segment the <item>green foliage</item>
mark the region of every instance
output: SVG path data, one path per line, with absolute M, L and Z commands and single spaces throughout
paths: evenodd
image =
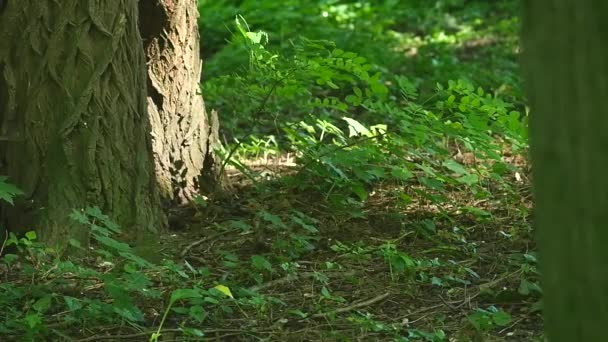
M 403 75 L 388 74 L 375 67 L 359 54 L 338 49 L 333 42 L 298 39 L 287 52 L 271 51 L 266 48 L 267 34 L 250 32 L 243 19 L 237 18 L 236 25 L 243 38 L 242 43 L 249 52 L 250 64 L 248 71 L 242 74 L 225 76 L 207 82 L 203 87 L 208 100 L 227 113 L 225 123 L 233 132 L 243 131 L 242 127 L 253 127 L 244 133 L 251 137 L 244 141 L 239 138 L 234 157 L 265 157 L 277 155 L 283 150 L 295 153 L 300 169 L 297 174 L 283 179 L 300 191 L 313 191 L 321 194 L 338 206 L 357 208 L 356 201 L 366 201 L 374 185 L 383 182 L 421 184 L 428 190 L 420 192 L 434 203 L 446 202 L 445 193 L 454 187 L 467 187 L 479 198 L 488 197 L 487 182 L 498 182 L 509 191 L 509 182 L 504 180 L 504 175 L 517 171 L 514 166 L 502 160 L 503 152 L 508 149 L 517 154 L 525 150 L 527 135 L 527 116 L 517 110 L 518 106 L 465 80 L 447 81 L 448 86 L 438 83 L 434 94 L 423 100 L 415 83 Z M 464 166 L 454 158 L 468 153 L 480 162 Z M 275 130 L 276 134 L 260 139 L 256 134 Z M 476 208 L 462 208 L 471 212 Z
M 51 327 L 60 324 L 80 325 L 92 322 L 111 324 L 141 324 L 146 318 L 142 306 L 146 302 L 160 300 L 164 294 L 152 285 L 159 280 L 155 274 L 161 276 L 164 282 L 182 283 L 192 277 L 180 267 L 170 261 L 162 265 L 155 265 L 136 255 L 128 244 L 116 240 L 114 236 L 122 230 L 96 207 L 75 210 L 70 217 L 90 232 L 93 246 L 85 248 L 77 240 L 70 240 L 70 245 L 88 255 L 83 259 L 62 258 L 43 244 L 36 241 L 36 234 L 28 231 L 22 239 L 11 233 L 5 244 L 16 246 L 21 254 L 5 254 L 1 260 L 9 270 L 16 267 L 32 281 L 28 286 L 21 285 L 19 281 L 0 284 L 0 302 L 5 309 L 5 320 L 0 323 L 0 332 L 4 336 L 19 336 L 37 340 L 60 332 Z M 184 320 L 200 323 L 208 316 L 205 307 L 218 306 L 225 297 L 233 298 L 229 288 L 219 285 L 203 291 L 196 284 L 193 288 L 173 290 L 157 332 L 151 334 L 151 341 L 157 341 L 169 311 L 185 316 Z M 183 331 L 185 335 L 202 336 L 202 331 L 183 326 Z M 204 276 L 204 271 L 191 268 L 190 274 Z M 175 304 L 186 301 L 189 306 L 176 308 Z
M 478 309 L 473 313 L 468 316 L 468 321 L 476 330 L 484 332 L 488 331 L 497 327 L 504 327 L 510 324 L 512 321 L 511 315 L 510 315 L 504 311 L 500 310 L 493 306 L 491 306 L 486 309 Z
M 454 261 L 465 256 L 481 262 L 480 246 L 462 220 L 474 226 L 496 223 L 496 211 L 480 203 L 504 204 L 525 217 L 528 210 L 519 205 L 523 171 L 520 167 L 526 159 L 528 114 L 522 94 L 517 61 L 518 5 L 513 1 L 332 1 L 226 1 L 201 1 L 201 29 L 210 59 L 202 86 L 207 105 L 219 110 L 224 129 L 223 134 L 227 147 L 221 154 L 227 163 L 246 175 L 260 192 L 266 191 L 266 181 L 294 196 L 305 196 L 331 212 L 335 219 L 353 222 L 370 220 L 370 204 L 386 198 L 390 207 L 410 213 L 412 208 L 432 208 L 434 219 L 407 217 L 401 225 L 400 238 L 382 240 L 378 245 L 358 239 L 357 233 L 346 231 L 328 245 L 340 258 L 326 263 L 329 269 L 342 267 L 343 262 L 364 266 L 382 260 L 392 283 L 425 286 L 451 294 L 484 281 L 480 266 Z M 256 211 L 253 224 L 238 224 L 243 232 L 265 231 L 264 236 L 272 236 L 267 253 L 255 253 L 250 260 L 240 261 L 235 253 L 225 253 L 225 265 L 238 273 L 245 267 L 255 271 L 248 275 L 257 283 L 276 277 L 282 270 L 293 276 L 299 259 L 317 252 L 324 243 L 325 227 L 316 223 L 297 224 L 287 212 L 279 213 L 266 208 Z M 387 323 L 362 310 L 349 317 L 349 322 L 359 327 L 361 334 L 385 334 L 399 341 L 441 341 L 449 339 L 441 329 L 414 329 Z M 540 293 L 535 265 L 517 260 L 519 289 L 499 290 L 490 285 L 483 287 L 483 294 L 535 296 Z M 482 334 L 507 323 L 507 313 L 492 307 L 472 311 L 468 323 Z M 291 161 L 290 171 L 277 178 L 246 163 L 252 159 L 280 163 L 285 156 Z M 322 282 L 318 310 L 327 311 L 322 304 L 347 300 L 326 282 Z M 422 252 L 403 243 L 411 232 L 427 240 L 433 246 Z M 310 320 L 309 312 L 292 308 L 291 315 Z M 368 227 L 380 236 L 384 227 Z M 516 238 L 501 231 L 511 244 Z M 325 316 L 327 320 L 338 319 L 332 313 Z M 352 280 L 360 286 L 363 280 Z
M 144 268 L 153 266 L 150 263 L 134 254 L 133 249 L 127 244 L 116 240 L 111 236 L 122 233 L 120 228 L 106 215 L 104 215 L 98 207 L 90 207 L 80 211 L 74 210 L 70 216 L 70 218 L 90 229 L 91 236 L 102 248 L 95 248 L 94 251 L 102 257 L 110 259 L 118 258 L 122 259 L 129 264 L 128 268 L 140 267 Z M 74 247 L 83 249 L 79 241 L 72 239 L 68 242 Z
M 24 193 L 18 188 L 14 185 L 8 182 L 8 178 L 4 176 L 0 176 L 0 200 L 4 201 L 8 203 L 13 204 L 13 200 L 16 196 L 21 195 Z
M 39 242 L 34 232 L 7 235 L 5 246 L 11 250 L 1 258 L 0 304 L 6 309 L 0 332 L 9 339 L 52 340 L 91 331 L 132 330 L 153 342 L 178 334 L 189 340 L 237 335 L 268 340 L 293 338 L 292 328 L 307 324 L 324 338 L 327 325 L 334 340 L 446 341 L 453 339 L 456 322 L 479 335 L 497 333 L 517 319 L 490 304 L 516 298 L 533 301 L 529 312 L 540 310 L 542 293 L 534 254 L 528 251 L 529 228 L 515 227 L 510 218 L 526 221 L 530 209 L 525 206 L 517 176 L 525 173 L 512 158 L 525 158 L 527 147 L 527 113 L 521 93 L 516 63 L 518 22 L 515 1 L 414 0 L 366 1 L 304 1 L 200 0 L 199 7 L 205 74 L 201 89 L 208 107 L 220 110 L 225 146 L 218 152 L 226 168 L 234 168 L 253 183 L 252 190 L 240 189 L 226 202 L 202 195 L 193 199 L 194 231 L 175 234 L 193 249 L 188 254 L 176 240 L 164 246 L 177 256 L 156 264 L 140 256 L 125 240 L 123 230 L 96 206 L 71 212 L 73 222 L 89 233 L 87 241 L 68 240 L 74 254 L 63 254 Z M 21 192 L 0 177 L 0 199 L 10 203 Z M 256 167 L 252 160 L 285 166 L 285 173 Z M 436 311 L 417 310 L 425 302 Z M 200 233 L 204 238 L 193 243 L 191 235 Z M 342 328 L 355 330 L 356 337 L 342 332 Z M 506 221 L 502 211 L 515 212 Z
M 317 220 L 302 213 L 294 210 L 285 220 L 282 218 L 266 211 L 261 211 L 257 213 L 257 218 L 263 225 L 268 233 L 274 237 L 272 240 L 271 249 L 277 257 L 278 261 L 285 261 L 294 259 L 307 253 L 314 249 L 313 242 L 318 239 L 318 230 L 315 226 Z M 271 267 L 267 260 L 259 258 L 251 261 L 255 269 L 262 271 L 272 271 Z
M 405 253 L 398 250 L 394 244 L 390 243 L 386 243 L 381 247 L 379 252 L 386 261 L 389 266 L 390 274 L 394 281 L 396 274 L 404 274 L 412 276 L 416 270 L 416 261 L 409 256 Z
M 36 234 L 32 232 L 26 233 L 24 238 L 16 239 L 12 233 L 7 245 L 14 244 L 23 252 L 27 252 L 28 257 L 6 255 L 1 259 L 8 267 L 15 267 L 18 261 L 23 273 L 33 278 L 33 285 L 27 288 L 8 282 L 1 285 L 3 289 L 0 301 L 6 309 L 7 318 L 0 326 L 3 336 L 27 336 L 31 339 L 46 336 L 54 330 L 48 327 L 50 316 L 55 316 L 62 322 L 70 324 L 92 320 L 103 322 L 116 322 L 120 321 L 139 322 L 143 321 L 143 313 L 132 300 L 136 296 L 153 299 L 161 294 L 150 288 L 151 281 L 142 270 L 152 266 L 134 254 L 128 246 L 113 239 L 111 235 L 120 232 L 119 228 L 96 208 L 89 208 L 83 211 L 75 211 L 71 216 L 76 222 L 84 223 L 99 246 L 93 250 L 99 257 L 97 264 L 91 266 L 74 263 L 68 259 L 62 259 L 51 249 L 36 241 Z M 102 301 L 101 297 L 106 295 L 114 300 L 112 304 Z M 75 292 L 74 288 L 90 292 L 87 296 L 78 295 L 79 290 Z M 72 245 L 84 251 L 89 251 L 73 240 Z
M 427 332 L 415 329 L 413 329 L 408 332 L 408 337 L 401 337 L 395 340 L 395 342 L 400 342 L 421 341 L 436 342 L 445 341 L 447 337 L 445 332 L 442 330 L 437 330 L 433 332 Z

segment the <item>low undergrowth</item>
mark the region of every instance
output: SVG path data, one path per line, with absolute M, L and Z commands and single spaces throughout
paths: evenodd
M 131 247 L 113 238 L 121 230 L 95 207 L 73 212 L 74 223 L 91 232 L 90 248 L 71 240 L 71 248 L 82 250 L 78 257 L 67 257 L 37 242 L 34 232 L 20 238 L 10 235 L 4 245 L 16 247 L 20 253 L 6 255 L 2 258 L 0 302 L 6 310 L 0 329 L 4 340 L 39 340 L 43 339 L 87 341 L 131 339 L 140 340 L 328 340 L 458 341 L 477 340 L 540 340 L 540 291 L 528 215 L 527 187 L 524 183 L 517 188 L 518 197 L 508 194 L 486 201 L 477 199 L 468 192 L 453 192 L 453 200 L 466 210 L 434 205 L 413 186 L 405 191 L 412 199 L 403 205 L 400 184 L 384 183 L 374 191 L 356 214 L 335 211 L 331 205 L 311 192 L 295 194 L 287 185 L 265 184 L 262 189 L 253 185 L 236 189 L 221 200 L 200 200 L 196 207 L 180 209 L 179 214 L 188 229 L 161 237 L 161 247 L 139 257 Z
M 517 74 L 517 19 L 513 1 L 452 1 L 318 2 L 287 1 L 277 6 L 265 1 L 201 1 L 203 37 L 210 60 L 203 88 L 207 105 L 220 111 L 225 146 L 218 150 L 230 185 L 226 191 L 199 197 L 190 206 L 172 209 L 169 214 L 173 230 L 163 236 L 145 237 L 135 246 L 126 245 L 122 230 L 98 208 L 77 208 L 71 215 L 73 224 L 89 232 L 89 241 L 70 240 L 67 251 L 40 244 L 34 231 L 21 236 L 7 234 L 0 255 L 0 304 L 5 308 L 0 325 L 2 340 L 102 341 L 107 340 L 178 341 L 220 340 L 233 341 L 542 341 L 541 296 L 530 218 L 532 208 L 527 153 L 527 113 Z M 20 191 L 0 177 L 0 199 L 10 202 Z M 226 20 L 231 20 L 231 35 L 223 36 Z M 249 26 L 268 27 L 268 33 Z

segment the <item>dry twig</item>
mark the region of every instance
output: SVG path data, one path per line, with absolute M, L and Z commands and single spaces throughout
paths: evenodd
M 347 307 L 339 308 L 331 312 L 319 313 L 312 315 L 313 318 L 319 318 L 326 317 L 331 314 L 335 314 L 347 312 L 363 307 L 365 307 L 374 304 L 383 300 L 390 296 L 390 293 L 387 292 L 375 297 L 368 300 L 356 303 Z

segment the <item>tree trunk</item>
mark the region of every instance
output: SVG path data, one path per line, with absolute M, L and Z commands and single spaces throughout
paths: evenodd
M 218 175 L 218 166 L 215 161 L 213 147 L 218 142 L 217 135 L 218 123 L 216 114 L 212 113 L 211 121 L 207 116 L 202 96 L 200 94 L 201 64 L 200 57 L 197 0 L 150 0 L 140 1 L 141 23 L 141 30 L 148 62 L 148 109 L 152 126 L 152 137 L 156 166 L 156 176 L 158 180 L 162 197 L 178 203 L 189 202 L 198 192 L 210 192 L 215 185 Z
M 608 1 L 566 0 L 539 1 L 527 0 L 525 4 L 523 39 L 524 62 L 531 105 L 531 140 L 536 208 L 535 217 L 539 245 L 544 294 L 544 311 L 549 341 L 605 341 L 605 324 L 608 317 L 608 228 L 608 132 L 608 109 L 606 102 L 608 95 L 608 33 Z
M 165 223 L 154 178 L 151 143 L 149 137 L 150 123 L 146 113 L 145 61 L 138 25 L 137 2 L 130 0 L 96 1 L 70 0 L 37 0 L 33 1 L 10 1 L 0 16 L 0 137 L 0 174 L 7 174 L 26 194 L 13 208 L 5 208 L 2 214 L 10 227 L 24 229 L 39 228 L 44 238 L 65 241 L 71 225 L 67 217 L 72 209 L 97 204 L 125 229 L 149 230 L 162 229 Z

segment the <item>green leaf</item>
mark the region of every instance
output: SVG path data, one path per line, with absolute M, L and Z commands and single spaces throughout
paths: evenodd
M 509 325 L 512 322 L 512 318 L 510 314 L 504 311 L 500 310 L 500 311 L 496 312 L 492 315 L 492 319 L 495 324 L 502 327 Z
M 395 167 L 391 167 L 390 175 L 396 179 L 403 181 L 407 180 L 414 176 L 414 174 L 404 166 L 393 166 Z
M 318 229 L 315 227 L 305 222 L 300 218 L 294 215 L 291 215 L 291 220 L 309 232 L 314 233 L 318 233 Z
M 353 59 L 353 63 L 358 64 L 356 65 L 361 65 L 365 63 L 366 63 L 367 59 L 363 57 L 357 57 Z
M 355 92 L 356 97 L 361 98 L 363 97 L 363 93 L 359 87 L 354 87 L 353 90 L 354 94 Z
M 348 123 L 349 127 L 349 137 L 358 136 L 360 135 L 369 136 L 371 135 L 371 133 L 367 128 L 357 121 L 351 118 L 343 117 L 342 119 Z
M 454 95 L 450 95 L 447 100 L 447 104 L 449 105 L 453 103 L 454 103 L 454 102 L 456 98 Z
M 37 300 L 33 305 L 33 309 L 40 313 L 44 313 L 45 312 L 49 309 L 51 305 L 52 297 L 51 295 L 47 295 Z
M 491 328 L 492 323 L 488 313 L 478 311 L 471 314 L 467 317 L 468 320 L 475 329 L 479 331 L 485 331 Z
M 215 304 L 213 305 L 219 304 L 219 302 L 216 298 L 210 297 L 204 297 L 203 300 L 205 303 Z
M 104 222 L 110 219 L 109 218 L 109 217 L 103 214 L 103 213 L 100 208 L 96 206 L 91 206 L 93 207 L 88 207 L 85 209 L 85 213 L 90 216 L 100 220 Z
M 205 333 L 201 330 L 194 328 L 182 327 L 181 329 L 186 335 L 198 337 L 204 337 L 205 335 Z M 194 319 L 202 323 L 202 320 L 199 321 L 199 320 L 191 314 L 191 317 L 196 318 Z
M 3 261 L 8 265 L 10 265 L 19 260 L 19 256 L 15 254 L 6 253 L 2 258 Z
M 459 163 L 452 159 L 450 159 L 443 162 L 443 166 L 447 168 L 458 175 L 461 175 L 468 174 L 468 172 L 463 165 Z
M 87 215 L 85 215 L 83 211 L 77 210 L 75 208 L 69 216 L 70 218 L 71 219 L 82 224 L 89 224 L 89 219 Z
M 243 232 L 250 231 L 252 227 L 247 223 L 245 221 L 239 220 L 233 220 L 228 223 L 230 227 L 243 231 Z
M 281 218 L 276 215 L 270 213 L 266 211 L 262 211 L 261 214 L 262 218 L 266 221 L 277 227 L 284 228 L 286 227 Z
M 351 104 L 355 106 L 359 106 L 361 103 L 361 98 L 354 95 L 347 95 L 345 99 L 346 102 Z
M 356 184 L 351 185 L 351 191 L 357 195 L 362 202 L 366 200 L 368 197 L 368 193 L 364 186 L 358 183 Z
M 217 290 L 228 297 L 234 299 L 234 297 L 229 287 L 219 284 L 221 285 L 217 285 L 213 288 Z
M 194 204 L 202 208 L 206 208 L 208 205 L 207 200 L 205 197 L 198 195 L 200 196 L 195 196 L 193 200 Z
M 462 210 L 470 213 L 478 217 L 491 217 L 492 215 L 490 212 L 477 208 L 469 206 L 466 206 L 462 208 Z
M 170 303 L 174 303 L 179 300 L 197 298 L 202 298 L 201 290 L 197 289 L 177 289 L 172 292 L 170 299 Z
M 78 310 L 82 308 L 82 305 L 80 301 L 76 298 L 68 296 L 64 296 L 63 298 L 66 305 L 70 311 L 74 311 Z
M 34 313 L 36 314 L 30 314 L 26 315 L 25 320 L 25 321 L 30 329 L 33 329 L 41 325 L 42 323 L 42 318 L 40 314 L 38 313 Z
M 522 279 L 521 278 L 520 283 L 518 290 L 518 293 L 523 294 L 521 295 L 528 296 L 530 293 L 530 289 L 528 280 Z
M 266 270 L 270 272 L 272 272 L 272 265 L 264 256 L 258 255 L 252 255 L 251 258 L 252 265 L 257 269 L 260 270 Z
M 95 236 L 95 239 L 104 245 L 113 249 L 117 251 L 131 253 L 132 251 L 131 247 L 127 244 L 105 236 Z
M 13 201 L 14 197 L 25 194 L 21 190 L 14 185 L 10 183 L 7 182 L 8 177 L 4 176 L 0 176 L 0 199 L 12 205 L 14 204 Z
M 444 190 L 444 186 L 440 179 L 424 177 L 419 177 L 419 181 L 425 186 L 431 189 L 442 191 Z
M 478 184 L 479 180 L 479 177 L 475 174 L 468 174 L 463 176 L 456 179 L 460 183 L 470 186 L 477 184 Z
M 534 292 L 540 294 L 542 294 L 542 289 L 536 282 L 532 282 L 528 280 L 524 279 L 521 279 L 519 289 L 518 287 L 518 292 L 523 295 L 527 296 Z
M 25 237 L 30 241 L 32 241 L 36 240 L 37 236 L 35 231 L 29 231 L 25 233 Z
M 199 323 L 204 321 L 204 320 L 207 316 L 207 314 L 201 305 L 195 305 L 190 307 L 188 314 L 189 316 Z
M 433 168 L 427 165 L 420 164 L 416 164 L 416 167 L 420 169 L 428 176 L 433 178 L 437 178 L 437 174 Z
M 112 307 L 113 311 L 120 316 L 129 321 L 134 322 L 143 322 L 144 320 L 144 316 L 142 312 L 136 307 L 131 305 L 129 306 L 120 307 L 114 306 Z
M 330 88 L 335 89 L 339 89 L 339 86 L 334 83 L 331 79 L 327 79 L 329 80 L 326 80 L 326 84 L 330 86 Z
M 432 277 L 431 280 L 431 284 L 439 287 L 443 286 L 443 282 L 441 278 L 436 277 Z
M 309 316 L 307 315 L 309 314 L 302 312 L 304 311 L 298 310 L 289 310 L 288 313 L 294 315 L 303 319 Z
M 171 311 L 178 314 L 184 315 L 189 313 L 189 308 L 183 307 L 179 307 L 173 306 L 172 308 L 171 306 Z

